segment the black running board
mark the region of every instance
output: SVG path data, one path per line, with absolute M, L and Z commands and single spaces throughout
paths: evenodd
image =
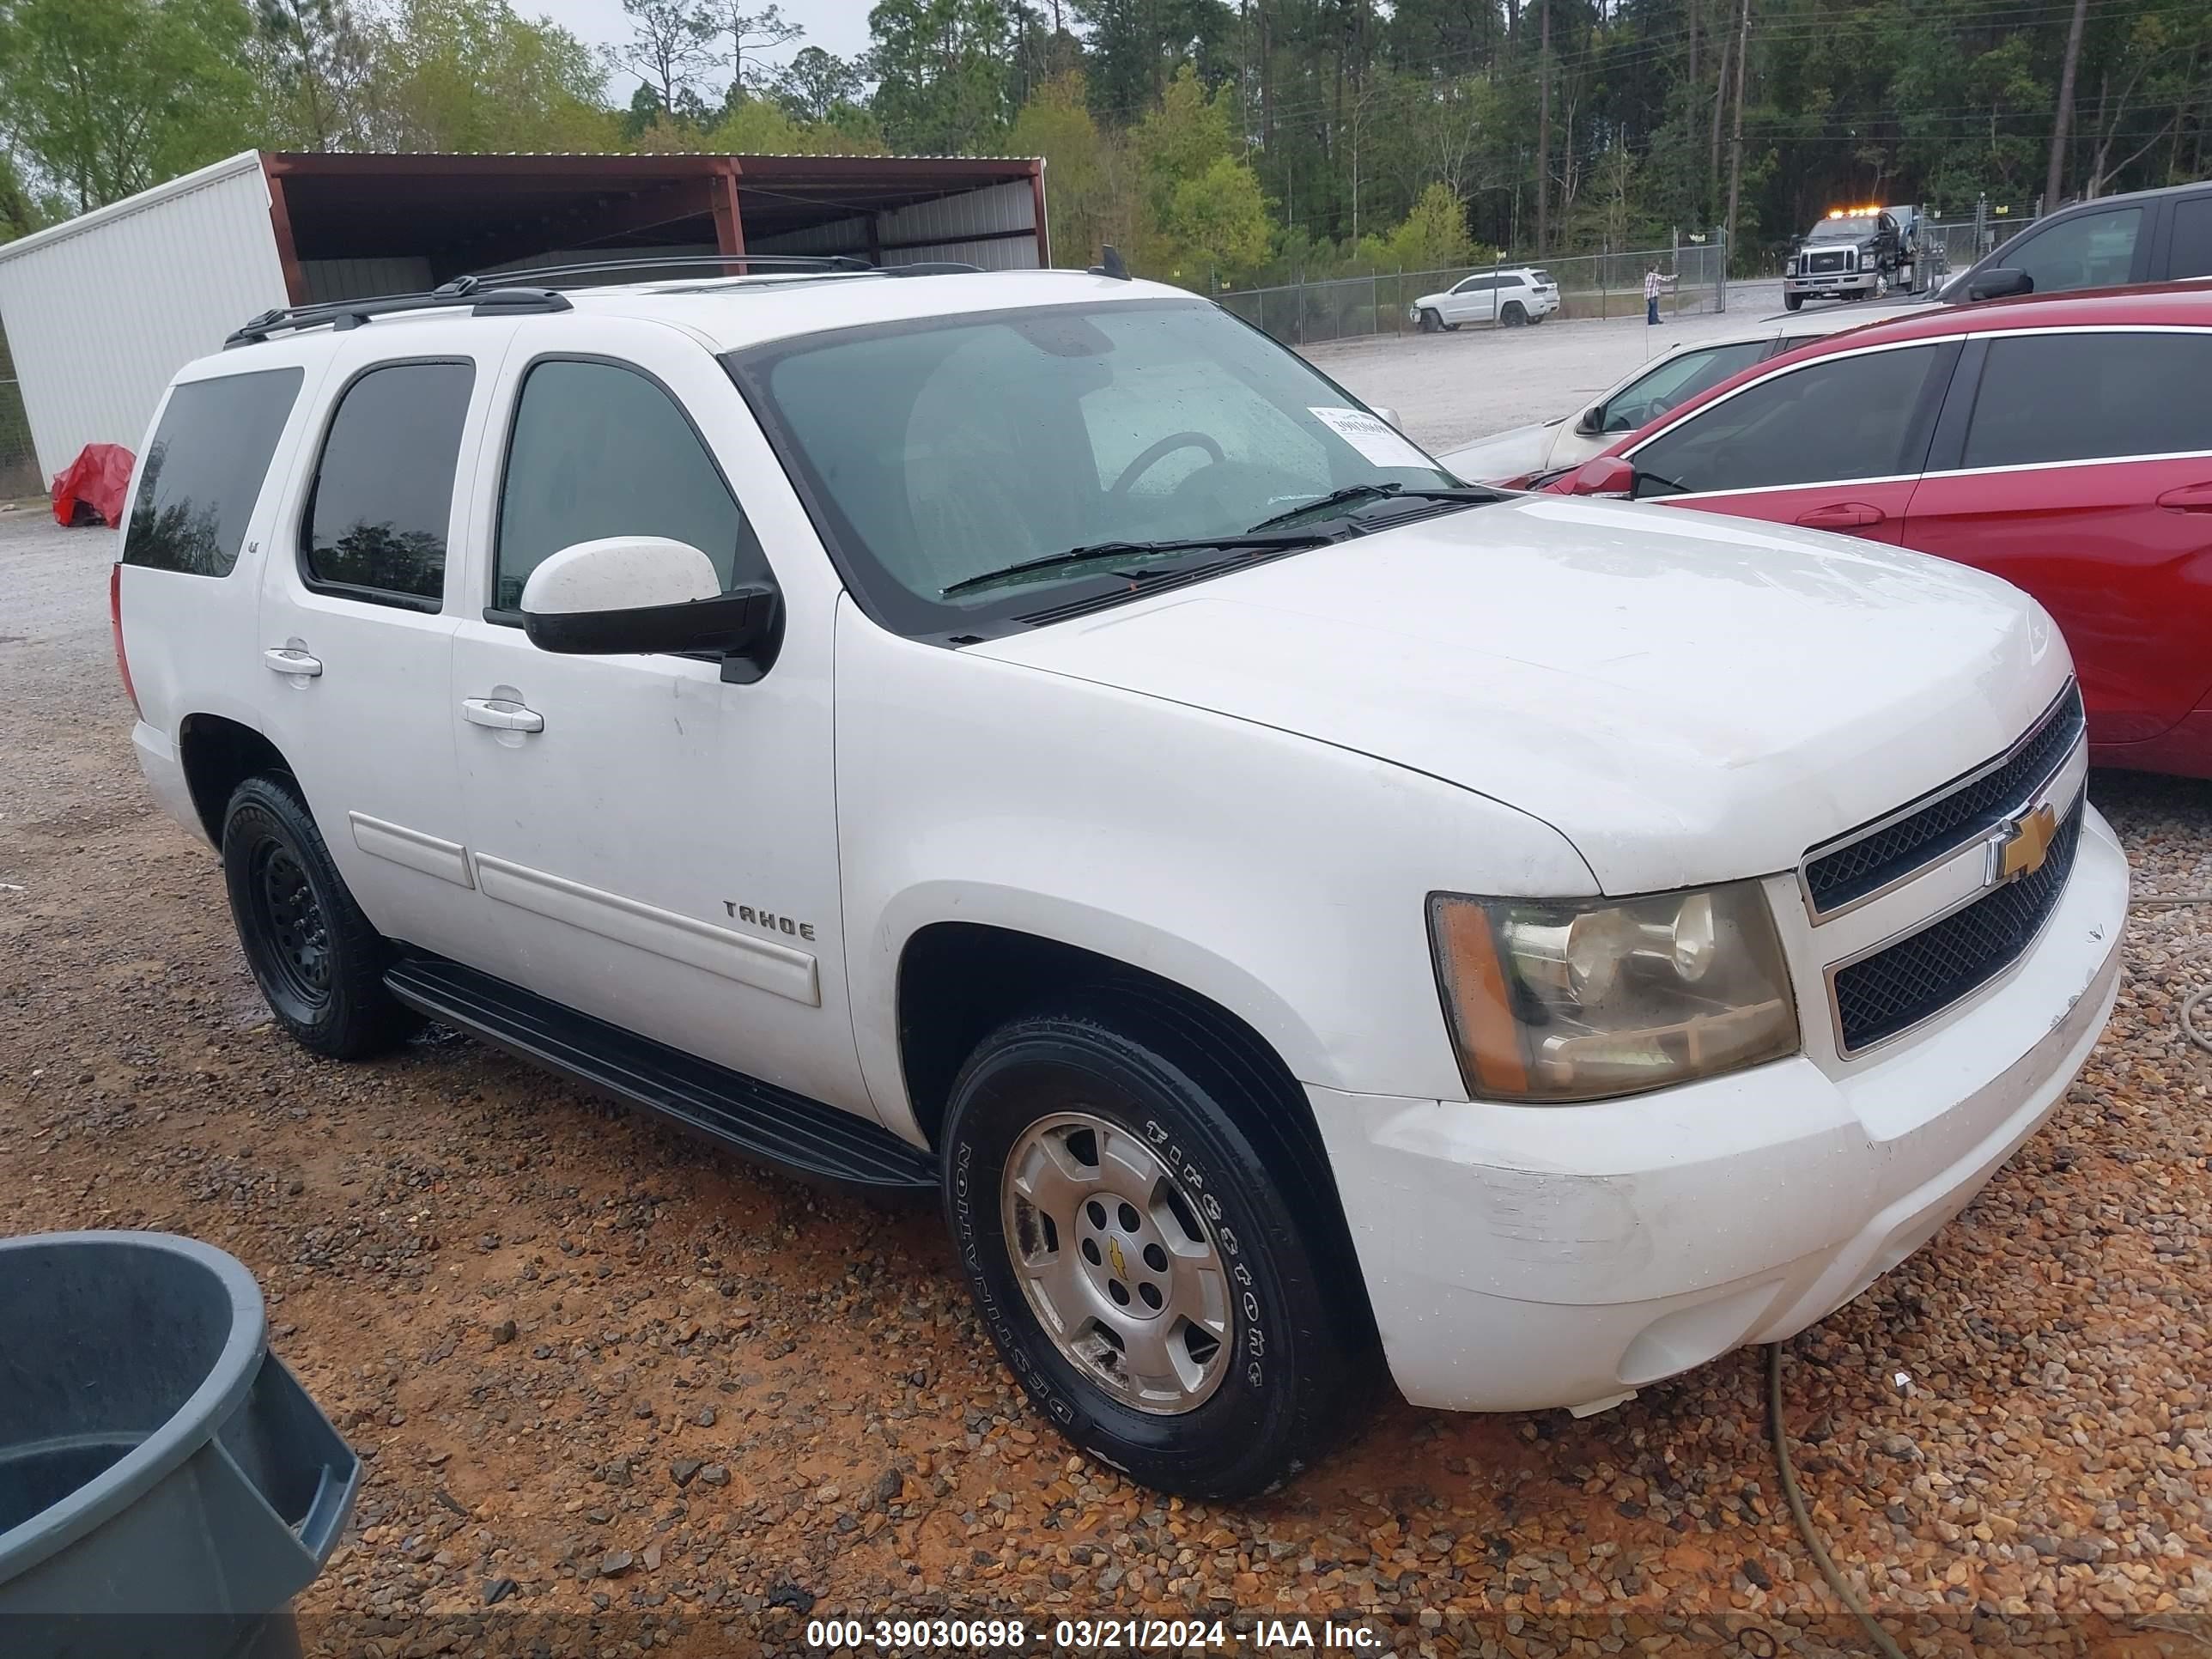
M 852 1190 L 875 1194 L 935 1192 L 939 1176 L 937 1159 L 866 1119 L 629 1032 L 443 957 L 412 957 L 394 964 L 384 977 L 387 990 L 409 1006 L 568 1079 L 677 1121 L 766 1164 Z

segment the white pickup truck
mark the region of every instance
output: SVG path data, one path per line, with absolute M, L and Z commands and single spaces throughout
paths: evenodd
M 2128 872 L 2085 790 L 2081 715 L 2064 642 L 2033 599 L 1977 571 L 1861 542 L 1638 506 L 1468 489 L 1312 367 L 1188 294 L 1098 273 L 910 274 L 827 268 L 577 289 L 510 283 L 264 316 L 175 379 L 147 435 L 112 592 L 144 775 L 173 815 L 217 848 L 246 957 L 280 1023 L 321 1054 L 372 1056 L 431 1016 L 782 1166 L 866 1190 L 939 1193 L 985 1324 L 1041 1411 L 1083 1449 L 1160 1488 L 1224 1496 L 1265 1488 L 1316 1454 L 1379 1354 L 1409 1400 L 1441 1408 L 1595 1410 L 1740 1346 L 1792 1334 L 1856 1294 L 1953 1217 L 2061 1099 L 2113 1000 Z

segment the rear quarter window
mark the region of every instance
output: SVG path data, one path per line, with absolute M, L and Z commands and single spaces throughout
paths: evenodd
M 2174 280 L 2212 276 L 2212 192 L 2178 199 L 2172 208 L 2169 257 L 2167 276 Z
M 277 444 L 303 382 L 303 370 L 293 367 L 215 377 L 179 385 L 173 390 L 142 465 L 135 501 L 125 532 L 123 563 L 212 577 L 225 577 L 233 569 Z

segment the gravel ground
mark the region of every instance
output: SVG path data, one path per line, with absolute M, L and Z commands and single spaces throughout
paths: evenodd
M 1237 1508 L 1165 1502 L 1079 1458 L 1024 1409 L 969 1310 L 937 1216 L 819 1195 L 612 1109 L 473 1042 L 434 1033 L 386 1061 L 348 1067 L 310 1058 L 273 1030 L 234 948 L 213 855 L 153 811 L 136 775 L 106 635 L 106 536 L 56 531 L 28 514 L 0 515 L 0 1212 L 12 1231 L 112 1226 L 187 1231 L 238 1254 L 268 1290 L 274 1343 L 368 1462 L 353 1528 L 302 1605 L 311 1652 L 795 1652 L 807 1617 L 1224 1615 L 1234 1652 L 1261 1618 L 1340 1615 L 1397 1652 L 1863 1652 L 1789 1527 L 1765 1434 L 1761 1356 L 1740 1352 L 1601 1416 L 1449 1417 L 1387 1400 L 1352 1443 L 1282 1493 Z M 2114 1024 L 2059 1115 L 1933 1244 L 1791 1346 L 1784 1390 L 1804 1482 L 1838 1559 L 1914 1650 L 2212 1654 L 2212 1363 L 2201 1309 L 2212 1234 L 2209 1065 L 2176 1035 L 2179 1000 L 2212 974 L 2212 909 L 2138 909 Z M 2143 895 L 2212 891 L 2212 790 L 2100 775 L 2093 791 L 2123 831 Z
M 1650 330 L 1639 315 L 1607 319 L 1558 320 L 1517 330 L 1465 328 L 1456 333 L 1380 337 L 1309 347 L 1303 354 L 1363 399 L 1397 410 L 1407 434 L 1433 451 L 1446 450 L 1499 430 L 1558 416 L 1610 386 L 1644 361 L 1682 343 L 1729 337 L 1751 324 L 1784 318 L 1779 282 L 1732 284 L 1726 313 L 1686 313 Z M 1926 303 L 1901 297 L 1850 307 L 1860 322 L 1878 321 Z

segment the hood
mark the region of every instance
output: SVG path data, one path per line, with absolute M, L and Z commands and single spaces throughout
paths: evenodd
M 1555 439 L 1565 423 L 1565 418 L 1514 428 L 1437 456 L 1442 465 L 1459 477 L 1478 481 L 1496 481 L 1523 477 L 1546 469 Z
M 1796 866 L 1807 848 L 1890 811 L 2003 750 L 2059 692 L 2071 668 L 2061 636 L 2033 599 L 1983 572 L 1853 539 L 1648 505 L 1531 495 L 1341 543 L 1101 613 L 969 647 L 986 655 L 1306 735 L 1444 779 L 1547 821 L 1575 843 L 1606 893 L 1627 894 L 1764 874 Z

